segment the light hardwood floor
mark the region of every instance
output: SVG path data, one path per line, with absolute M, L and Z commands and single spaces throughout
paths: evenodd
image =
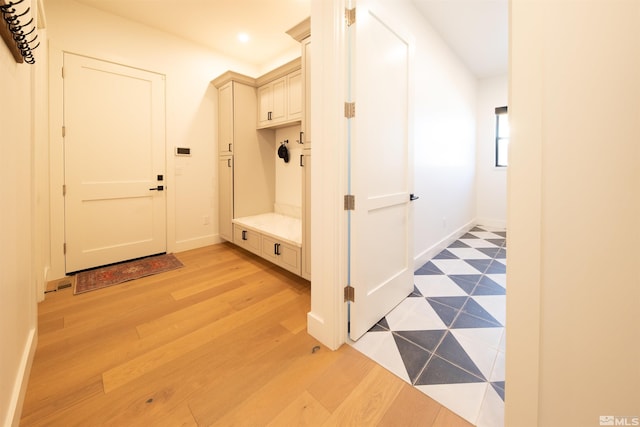
M 21 426 L 228 426 L 235 425 L 258 426 L 346 425 L 363 426 L 470 426 L 467 422 L 347 345 L 332 352 L 306 333 L 306 316 L 310 306 L 310 283 L 228 244 L 221 244 L 176 254 L 185 266 L 180 269 L 76 296 L 69 289 L 47 294 L 45 301 L 39 304 L 39 341 L 26 396 Z

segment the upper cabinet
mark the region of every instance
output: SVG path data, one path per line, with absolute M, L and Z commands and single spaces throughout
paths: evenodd
M 219 93 L 219 107 L 218 112 L 219 116 L 218 121 L 219 131 L 218 129 L 219 153 L 221 155 L 231 155 L 233 152 L 233 85 L 231 80 L 218 89 Z
M 301 60 L 297 59 L 259 78 L 257 82 L 258 86 L 257 94 L 258 98 L 258 121 L 257 126 L 259 129 L 280 127 L 291 124 L 300 122 L 303 114 L 302 81 Z
M 301 122 L 301 142 L 304 144 L 305 148 L 309 148 L 312 140 L 311 133 L 311 91 L 310 80 L 311 70 L 311 37 L 307 37 L 301 42 L 302 46 L 302 82 L 303 112 L 303 116 Z
M 304 148 L 311 148 L 311 85 L 311 21 L 310 16 L 286 32 L 292 37 L 292 38 L 301 43 L 301 97 L 302 107 L 301 126 L 300 143 L 304 143 Z

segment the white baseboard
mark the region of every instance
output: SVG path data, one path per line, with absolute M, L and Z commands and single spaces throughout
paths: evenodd
M 30 331 L 23 353 L 18 370 L 17 370 L 14 383 L 11 394 L 5 421 L 3 421 L 5 426 L 19 427 L 23 404 L 27 389 L 29 377 L 37 345 L 37 328 L 33 327 Z
M 419 254 L 414 259 L 414 271 L 418 269 L 460 237 L 476 225 L 476 220 L 473 220 L 457 229 L 438 242 Z
M 181 252 L 199 248 L 216 244 L 220 243 L 224 241 L 218 234 L 213 235 L 209 235 L 186 240 L 176 241 L 171 250 L 168 250 L 168 252 Z

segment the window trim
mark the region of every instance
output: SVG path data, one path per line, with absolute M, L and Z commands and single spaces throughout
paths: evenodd
M 495 114 L 496 118 L 495 123 L 495 130 L 494 167 L 502 169 L 508 167 L 508 162 L 505 164 L 498 164 L 499 153 L 499 149 L 500 141 L 506 140 L 508 145 L 509 136 L 505 137 L 499 137 L 499 116 L 502 115 L 508 114 L 508 108 L 506 105 L 501 107 L 495 107 Z

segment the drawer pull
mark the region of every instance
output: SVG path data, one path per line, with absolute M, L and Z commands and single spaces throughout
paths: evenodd
M 242 230 L 242 240 L 245 240 L 246 242 L 247 238 L 246 236 L 247 230 Z
M 274 254 L 276 255 L 280 255 L 280 243 L 275 243 L 274 246 Z

